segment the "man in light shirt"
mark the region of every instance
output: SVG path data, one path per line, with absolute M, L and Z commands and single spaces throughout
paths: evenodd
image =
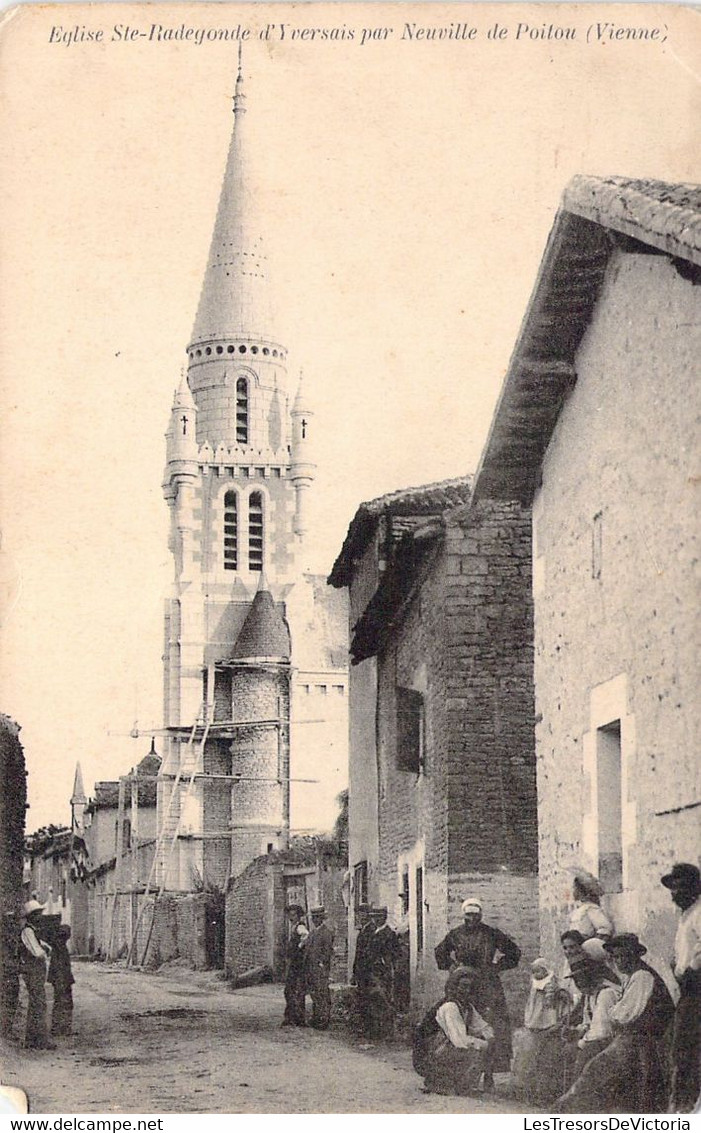
M 44 907 L 37 900 L 31 900 L 24 905 L 25 924 L 21 933 L 21 960 L 22 974 L 27 990 L 28 1000 L 25 1043 L 25 1048 L 42 1049 L 55 1049 L 55 1044 L 49 1040 L 47 1025 L 47 1005 L 45 988 L 50 947 L 39 938 L 39 926 Z
M 634 1113 L 658 1113 L 667 1111 L 661 1041 L 674 1013 L 674 1003 L 660 976 L 641 959 L 647 950 L 634 933 L 620 933 L 606 942 L 603 947 L 610 953 L 623 984 L 622 996 L 609 1012 L 614 1037 L 604 1049 L 587 1063 L 571 1087 L 554 1105 L 554 1112 L 595 1113 L 623 1112 Z
M 700 1087 L 701 1035 L 701 874 L 697 867 L 689 863 L 676 863 L 669 874 L 661 877 L 661 883 L 670 890 L 673 902 L 681 911 L 674 946 L 674 973 L 680 987 L 680 998 L 676 1008 L 672 1041 L 672 1088 L 669 1108 L 672 1113 L 692 1112 L 699 1098 Z

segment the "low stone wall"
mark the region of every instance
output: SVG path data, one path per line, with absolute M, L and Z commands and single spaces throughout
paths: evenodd
M 171 960 L 178 959 L 186 960 L 195 970 L 208 967 L 205 936 L 206 895 L 202 894 L 160 897 L 155 903 L 153 915 L 153 927 L 146 957 L 144 962 L 147 968 L 156 968 Z M 142 947 L 145 947 L 149 923 L 148 913 L 146 913 L 141 934 L 144 938 Z

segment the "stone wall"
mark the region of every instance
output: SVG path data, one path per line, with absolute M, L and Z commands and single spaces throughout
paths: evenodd
M 694 499 L 699 387 L 696 376 L 701 348 L 697 288 L 681 277 L 667 257 L 616 252 L 612 257 L 592 320 L 576 357 L 577 383 L 562 411 L 544 460 L 541 489 L 534 503 L 535 662 L 541 844 L 541 907 L 543 945 L 548 955 L 557 951 L 557 937 L 568 921 L 572 869 L 580 864 L 598 873 L 607 835 L 604 824 L 612 806 L 603 777 L 604 744 L 614 743 L 623 809 L 617 824 L 623 874 L 621 891 L 611 890 L 603 900 L 619 929 L 639 932 L 650 947 L 669 956 L 674 938 L 675 916 L 668 892 L 658 882 L 674 860 L 697 861 L 701 790 L 699 762 L 697 515 Z
M 378 774 L 376 742 L 377 662 L 374 656 L 352 667 L 349 682 L 349 863 L 352 883 L 354 868 L 362 862 L 367 863 L 368 881 L 368 897 L 371 903 L 378 903 L 380 899 L 378 867 L 379 859 L 378 820 Z M 349 627 L 350 633 L 364 611 L 378 583 L 377 538 L 371 540 L 353 574 L 349 590 Z M 352 912 L 349 921 L 349 964 L 352 965 L 357 929 Z M 351 910 L 357 896 L 351 890 Z
M 423 1003 L 436 995 L 445 980 L 434 964 L 433 949 L 455 920 L 455 878 L 468 873 L 474 888 L 485 894 L 485 921 L 494 908 L 501 923 L 531 957 L 537 955 L 537 827 L 533 720 L 530 519 L 528 511 L 515 504 L 490 501 L 449 512 L 445 537 L 388 648 L 378 658 L 379 836 L 380 894 L 398 928 L 409 930 L 414 998 Z M 424 765 L 418 774 L 398 768 L 397 686 L 419 691 L 424 697 Z M 423 886 L 423 941 L 417 918 L 420 882 Z M 409 898 L 407 915 L 400 893 L 407 886 Z
M 238 877 L 231 881 L 226 898 L 226 928 L 225 969 L 227 976 L 234 977 L 250 969 L 266 965 L 273 968 L 275 961 L 275 872 L 268 857 L 258 857 L 247 866 Z
M 285 910 L 289 903 L 300 904 L 307 910 L 322 903 L 326 910 L 328 922 L 334 933 L 334 948 L 331 980 L 345 982 L 347 963 L 347 917 L 342 895 L 345 861 L 314 854 L 301 855 L 294 849 L 285 852 L 262 856 L 250 863 L 241 875 L 231 881 L 226 898 L 226 938 L 225 969 L 228 976 L 233 978 L 250 969 L 267 966 L 277 979 L 284 979 L 288 926 Z M 304 857 L 306 865 L 300 864 Z
M 145 962 L 148 967 L 156 968 L 169 961 L 176 959 L 184 960 L 194 969 L 203 969 L 208 967 L 205 938 L 206 894 L 201 893 L 185 896 L 164 896 L 156 900 L 153 915 L 153 926 Z M 148 909 L 144 914 L 140 936 L 139 956 L 142 962 L 151 915 Z

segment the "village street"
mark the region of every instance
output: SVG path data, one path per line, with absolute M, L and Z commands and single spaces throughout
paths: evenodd
M 425 1095 L 411 1065 L 410 1051 L 401 1045 L 368 1047 L 342 1030 L 325 1033 L 280 1027 L 283 1007 L 282 987 L 270 986 L 231 991 L 216 973 L 196 973 L 180 967 L 149 974 L 101 963 L 75 963 L 75 1035 L 59 1040 L 57 1051 L 24 1051 L 15 1046 L 3 1048 L 3 1082 L 26 1089 L 32 1113 L 230 1113 L 397 1112 L 420 1113 L 522 1112 L 519 1104 L 495 1097 L 483 1100 Z

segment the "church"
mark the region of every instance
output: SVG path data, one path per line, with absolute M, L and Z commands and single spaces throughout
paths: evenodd
M 204 887 L 222 890 L 256 858 L 288 848 L 290 832 L 331 828 L 336 794 L 345 786 L 347 765 L 347 613 L 344 596 L 327 588 L 324 576 L 309 573 L 308 499 L 314 482 L 314 413 L 302 382 L 288 372 L 288 351 L 277 335 L 258 201 L 246 177 L 246 100 L 240 62 L 233 104 L 234 125 L 198 309 L 187 352 L 187 367 L 174 398 L 168 430 L 163 492 L 171 514 L 169 546 L 174 562 L 174 584 L 164 607 L 164 758 L 158 785 L 158 833 L 152 890 L 187 893 Z

